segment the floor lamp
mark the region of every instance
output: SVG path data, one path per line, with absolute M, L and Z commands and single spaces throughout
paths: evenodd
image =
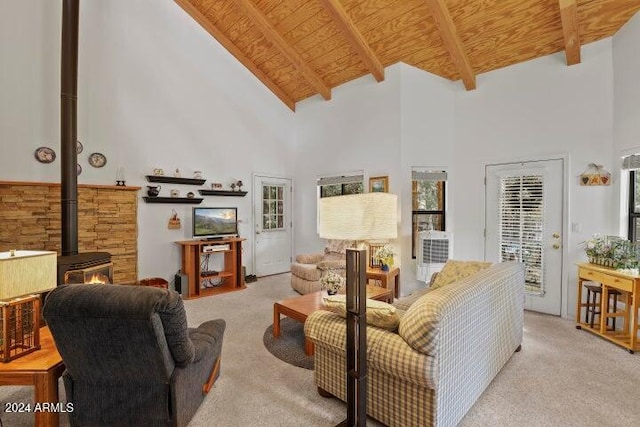
M 339 426 L 366 426 L 366 387 L 367 377 L 366 354 L 366 270 L 367 262 L 365 249 L 347 249 L 346 258 L 346 318 L 347 336 L 346 349 L 347 419 Z M 318 232 L 321 238 L 360 241 L 378 239 L 391 239 L 397 237 L 397 196 L 389 193 L 367 193 L 361 194 L 321 198 L 319 204 Z

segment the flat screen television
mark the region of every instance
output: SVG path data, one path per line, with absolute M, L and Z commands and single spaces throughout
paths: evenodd
M 228 237 L 234 237 L 238 235 L 237 208 L 226 207 L 222 208 L 218 207 L 193 207 L 192 232 L 194 239 L 214 239 Z

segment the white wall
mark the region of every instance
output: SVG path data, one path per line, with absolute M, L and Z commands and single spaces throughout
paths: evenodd
M 252 244 L 251 207 L 251 173 L 256 172 L 293 177 L 292 157 L 293 113 L 171 0 L 112 0 L 81 3 L 79 69 L 78 134 L 85 147 L 78 160 L 84 170 L 79 179 L 80 183 L 114 184 L 117 167 L 124 167 L 128 185 L 144 186 L 139 196 L 145 195 L 147 174 L 155 167 L 163 167 L 167 173 L 179 168 L 184 176 L 192 176 L 194 170 L 201 170 L 209 182 L 229 183 L 240 178 L 250 192 L 247 197 L 206 197 L 201 206 L 238 206 L 241 220 L 240 234 L 248 239 L 244 245 L 244 263 L 251 273 Z M 41 0 L 26 2 L 4 2 L 0 20 L 3 41 L 0 59 L 9 72 L 0 81 L 2 100 L 0 139 L 2 154 L 0 161 L 0 179 L 59 182 L 59 161 L 44 166 L 34 160 L 33 151 L 40 145 L 50 146 L 59 153 L 59 132 L 60 2 Z M 191 238 L 191 205 L 146 204 L 141 199 L 139 205 L 139 277 L 159 276 L 171 279 L 180 266 L 179 247 L 172 242 Z M 95 151 L 105 153 L 109 163 L 102 169 L 92 168 L 87 161 L 88 154 Z M 179 230 L 166 229 L 173 208 L 178 212 L 184 226 Z M 163 184 L 161 195 L 168 195 L 169 188 L 197 192 L 198 187 Z M 12 36 L 11 29 L 17 30 L 20 37 Z
M 365 172 L 365 186 L 368 186 L 368 176 L 389 175 L 390 192 L 398 194 L 401 188 L 400 158 L 400 64 L 386 69 L 385 81 L 378 83 L 370 75 L 333 89 L 331 101 L 325 101 L 314 98 L 298 103 L 295 124 L 295 179 L 294 198 L 296 205 L 294 224 L 295 232 L 294 250 L 295 254 L 317 251 L 323 248 L 324 242 L 318 238 L 316 227 L 316 181 L 319 176 L 359 170 Z
M 412 202 L 411 167 L 426 167 L 448 171 L 447 194 L 453 194 L 456 190 L 454 163 L 454 87 L 457 83 L 439 77 L 402 63 L 401 108 L 401 138 L 400 155 L 401 185 L 400 189 L 401 221 L 401 237 L 402 293 L 407 294 L 425 284 L 416 280 L 416 261 L 411 257 L 412 233 Z M 455 230 L 453 215 L 449 214 L 446 219 L 447 230 Z M 447 201 L 447 212 L 455 212 L 455 207 L 450 196 Z
M 624 26 L 617 32 L 613 39 L 614 98 L 614 140 L 617 156 L 627 150 L 640 151 L 640 85 L 638 81 L 640 74 L 640 13 L 638 13 Z
M 613 95 L 612 41 L 608 39 L 582 47 L 582 64 L 567 67 L 564 63 L 564 53 L 559 53 L 478 76 L 478 89 L 469 93 L 459 86 L 456 90 L 455 113 L 455 180 L 458 184 L 458 191 L 452 191 L 456 257 L 464 259 L 482 259 L 484 240 L 484 164 L 546 158 L 558 155 L 569 156 L 568 221 L 581 224 L 581 233 L 571 233 L 566 230 L 564 246 L 568 256 L 565 263 L 564 288 L 568 295 L 563 304 L 563 315 L 571 317 L 575 306 L 575 261 L 584 260 L 583 247 L 579 244 L 594 233 L 612 233 L 615 229 L 615 216 L 612 209 L 615 187 L 580 187 L 577 178 L 590 162 L 601 164 L 610 171 L 615 165 L 612 154 Z

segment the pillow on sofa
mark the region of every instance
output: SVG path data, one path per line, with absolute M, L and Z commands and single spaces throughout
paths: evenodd
M 434 279 L 429 289 L 433 290 L 455 282 L 461 279 L 472 275 L 483 269 L 487 268 L 492 265 L 490 262 L 472 261 L 464 261 L 448 260 L 442 269 Z
M 400 319 L 396 312 L 396 308 L 390 304 L 378 300 L 366 299 L 366 319 L 368 324 L 381 328 L 393 331 L 397 329 Z M 346 318 L 346 295 L 334 295 L 323 298 L 327 309 Z

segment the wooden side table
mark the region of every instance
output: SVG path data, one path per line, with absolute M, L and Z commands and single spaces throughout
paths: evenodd
M 366 276 L 367 282 L 370 280 L 379 280 L 382 287 L 389 289 L 389 285 L 393 279 L 394 281 L 394 287 L 392 288 L 393 294 L 391 299 L 393 302 L 393 299 L 399 297 L 400 293 L 400 272 L 399 267 L 394 267 L 389 269 L 389 271 L 383 271 L 379 268 L 367 267 Z
M 578 280 L 576 312 L 576 328 L 589 331 L 625 348 L 631 353 L 638 350 L 640 325 L 638 319 L 638 311 L 640 307 L 640 276 L 635 276 L 620 272 L 614 269 L 589 263 L 578 263 Z M 593 326 L 589 323 L 581 321 L 582 309 L 587 307 L 588 303 L 582 302 L 582 288 L 585 281 L 601 283 L 602 291 L 599 310 L 600 314 L 599 324 Z M 607 313 L 607 305 L 611 294 L 614 290 L 624 295 L 625 299 L 625 310 Z M 607 318 L 622 317 L 624 322 L 623 330 L 607 330 Z
M 36 411 L 36 404 L 43 403 L 57 404 L 59 400 L 58 387 L 58 381 L 65 368 L 60 355 L 57 350 L 50 331 L 48 327 L 42 327 L 40 331 L 40 339 L 41 349 L 7 363 L 0 363 L 0 385 L 33 385 L 35 389 L 34 398 L 30 411 L 35 413 L 35 427 L 57 427 L 59 423 L 59 413 L 54 411 Z

